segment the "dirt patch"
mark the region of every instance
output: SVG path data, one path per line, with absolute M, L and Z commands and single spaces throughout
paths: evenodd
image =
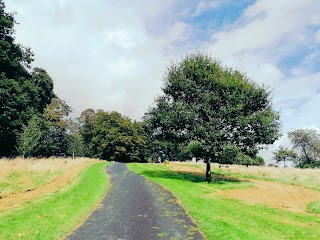
M 183 172 L 196 173 L 200 173 L 204 174 L 205 173 L 203 169 L 197 167 L 181 165 L 182 164 L 170 164 L 168 165 L 171 171 Z
M 209 194 L 210 195 L 221 196 L 230 198 L 234 198 L 238 199 L 243 200 L 250 204 L 265 204 L 275 208 L 284 209 L 296 212 L 306 212 L 307 206 L 309 203 L 320 200 L 320 191 L 309 189 L 304 187 L 285 184 L 268 181 L 241 179 L 239 178 L 235 180 L 241 181 L 252 182 L 255 186 L 252 188 L 240 189 L 228 190 L 224 190 L 216 192 Z M 204 175 L 204 168 L 202 168 L 191 166 L 186 166 L 181 164 L 171 163 L 168 166 L 171 171 L 188 173 L 198 175 Z M 223 175 L 217 174 L 212 174 L 213 178 L 221 180 L 234 180 L 234 178 Z
M 21 192 L 8 195 L 1 198 L 0 199 L 0 212 L 8 210 L 14 208 L 18 207 L 25 203 L 33 200 L 42 196 L 46 194 L 51 193 L 63 187 L 64 187 L 72 181 L 79 173 L 82 170 L 90 164 L 86 163 L 76 166 L 59 177 L 46 184 L 43 185 L 35 189 L 29 189 L 24 192 Z
M 265 204 L 275 208 L 284 209 L 296 212 L 306 212 L 307 205 L 311 202 L 315 201 L 320 200 L 320 191 L 309 189 L 302 187 L 272 182 L 266 181 L 254 180 L 250 180 L 254 185 L 254 187 L 249 189 L 244 189 L 226 190 L 215 193 L 211 193 L 217 196 L 222 196 L 230 198 L 234 198 L 246 201 L 250 204 Z

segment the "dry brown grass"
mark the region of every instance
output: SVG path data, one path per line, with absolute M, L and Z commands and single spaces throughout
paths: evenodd
M 306 187 L 308 188 L 320 190 L 320 169 L 310 169 L 288 168 L 280 168 L 260 166 L 249 166 L 249 167 L 238 165 L 232 165 L 225 167 L 219 168 L 219 164 L 213 163 L 211 166 L 213 172 L 229 175 L 242 178 L 269 180 L 277 182 L 295 185 Z M 205 170 L 205 164 L 201 163 L 197 163 L 185 162 L 181 163 L 175 162 L 170 164 L 176 166 L 175 170 L 187 167 L 191 172 L 191 170 L 199 172 L 199 168 L 204 174 Z
M 303 186 L 309 188 L 320 190 L 320 169 L 309 169 L 287 168 L 281 168 L 253 166 L 249 166 L 249 167 L 237 165 L 233 165 L 228 168 L 222 168 L 222 172 L 227 173 L 236 174 L 244 177 L 261 179 L 270 180 L 283 183 L 296 185 Z M 218 168 L 218 164 L 213 164 L 214 168 Z
M 214 193 L 211 195 L 217 196 L 221 196 L 243 200 L 250 204 L 265 204 L 277 208 L 298 212 L 306 212 L 308 204 L 312 202 L 320 200 L 320 191 L 304 188 L 306 187 L 296 186 L 285 184 L 267 181 L 255 180 L 249 180 L 254 184 L 254 188 L 243 189 L 227 190 Z
M 4 159 L 0 159 L 0 199 L 10 194 L 19 192 L 23 192 L 34 189 L 41 186 L 70 171 L 78 166 L 99 161 L 85 158 L 68 159 L 60 158 L 36 159 L 29 159 L 17 158 L 10 160 Z

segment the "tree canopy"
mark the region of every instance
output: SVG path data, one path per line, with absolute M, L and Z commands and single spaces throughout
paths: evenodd
M 86 155 L 92 157 L 121 162 L 139 162 L 144 161 L 144 149 L 145 139 L 142 124 L 135 121 L 132 122 L 130 118 L 123 116 L 117 112 L 106 112 L 102 110 L 95 111 L 91 109 L 84 110 L 79 118 L 80 126 L 80 133 L 83 139 Z
M 294 161 L 298 167 L 305 168 L 312 167 L 312 168 L 316 167 L 320 167 L 320 135 L 316 130 L 312 129 L 297 129 L 290 132 L 289 132 L 288 136 L 291 141 L 292 141 L 293 145 L 293 150 L 296 151 L 296 158 L 294 158 Z
M 245 157 L 255 158 L 255 157 L 262 144 L 272 144 L 279 136 L 280 124 L 279 113 L 273 110 L 271 102 L 270 91 L 264 86 L 259 86 L 239 71 L 222 66 L 220 62 L 210 56 L 201 53 L 185 55 L 181 62 L 171 64 L 164 77 L 163 95 L 157 98 L 144 116 L 145 128 L 151 133 L 148 137 L 149 143 L 155 141 L 173 144 L 171 156 L 177 156 L 180 145 L 186 146 L 193 142 L 197 142 L 195 157 L 200 157 L 207 161 L 223 162 L 228 161 L 232 163 L 235 159 L 226 158 L 226 153 L 233 149 L 242 160 L 238 163 L 249 164 Z M 162 143 L 163 148 L 167 147 Z
M 274 156 L 273 158 L 277 163 L 282 162 L 283 162 L 284 166 L 286 166 L 286 161 L 295 161 L 297 156 L 294 151 L 288 148 L 281 146 L 280 146 L 278 150 L 274 152 Z
M 0 156 L 12 156 L 17 154 L 16 144 L 24 125 L 25 127 L 34 115 L 41 115 L 46 107 L 54 96 L 52 79 L 44 69 L 36 68 L 32 71 L 31 66 L 33 59 L 33 54 L 30 49 L 15 42 L 14 33 L 15 20 L 14 19 L 14 14 L 5 12 L 5 6 L 4 2 L 0 0 L 0 147 Z

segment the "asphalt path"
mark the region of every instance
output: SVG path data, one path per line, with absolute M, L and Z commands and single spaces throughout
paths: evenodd
M 124 163 L 114 163 L 107 166 L 107 173 L 111 175 L 111 188 L 99 207 L 94 211 L 84 223 L 69 236 L 65 239 L 72 240 L 94 240 L 98 239 L 111 240 L 163 240 L 167 239 L 172 240 L 181 239 L 185 240 L 190 239 L 203 240 L 203 236 L 199 231 L 196 225 L 185 212 L 183 208 L 177 203 L 177 199 L 168 191 L 163 188 L 159 185 L 140 176 L 131 171 L 129 171 Z

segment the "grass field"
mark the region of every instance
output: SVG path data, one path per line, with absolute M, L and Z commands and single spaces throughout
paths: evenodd
M 217 170 L 221 173 L 215 176 L 211 184 L 205 183 L 204 178 L 203 166 L 198 165 L 191 171 L 178 171 L 174 169 L 170 165 L 154 164 L 127 164 L 130 169 L 157 182 L 174 193 L 179 198 L 181 203 L 185 208 L 188 214 L 192 216 L 208 239 L 274 239 L 320 239 L 320 215 L 304 213 L 294 212 L 271 207 L 264 204 L 254 204 L 241 200 L 219 195 L 221 192 L 233 190 L 237 191 L 244 188 L 247 189 L 251 187 L 253 183 L 242 180 L 236 176 L 245 176 L 247 173 L 237 173 L 225 175 L 221 172 L 225 170 Z M 257 179 L 261 176 L 255 176 Z
M 48 162 L 40 164 L 30 161 L 28 170 L 19 170 L 20 174 L 16 179 L 26 179 L 30 172 L 40 172 L 38 176 L 42 177 L 42 183 L 47 182 L 43 187 L 52 183 L 47 181 L 55 182 L 52 176 L 48 177 L 52 172 L 56 178 L 61 179 L 70 174 L 65 165 L 71 164 L 69 170 L 73 168 L 77 168 L 77 165 L 86 164 L 75 176 L 67 180 L 41 195 L 16 207 L 7 209 L 0 211 L 0 239 L 61 239 L 67 234 L 89 214 L 97 205 L 105 194 L 108 188 L 108 178 L 104 170 L 107 163 L 94 160 L 77 160 L 72 163 L 65 163 L 65 160 L 52 159 L 53 162 Z M 6 199 L 21 194 L 16 192 L 8 195 L 0 200 L 0 204 L 5 203 Z M 16 172 L 19 166 L 15 167 L 11 166 L 12 172 Z M 38 184 L 31 183 L 34 188 Z M 10 183 L 7 176 L 5 179 Z M 14 186 L 10 189 L 16 189 Z M 26 161 L 24 164 L 29 165 Z
M 90 160 L 85 158 L 69 159 L 50 158 L 48 159 L 27 159 L 17 158 L 12 160 L 0 159 L 0 197 L 4 197 L 11 194 L 19 192 L 23 192 L 34 189 L 49 182 L 58 177 L 79 166 L 94 162 L 94 161 L 98 162 L 98 160 Z
M 219 168 L 217 164 L 212 164 L 214 174 L 215 173 L 220 173 L 231 176 L 252 179 L 256 179 L 273 181 L 283 183 L 289 184 L 306 187 L 308 188 L 320 190 L 320 169 L 310 169 L 288 168 L 281 168 L 267 167 L 251 166 L 249 167 L 236 165 L 232 165 L 227 168 Z M 197 165 L 202 167 L 204 171 L 204 166 L 197 164 Z

